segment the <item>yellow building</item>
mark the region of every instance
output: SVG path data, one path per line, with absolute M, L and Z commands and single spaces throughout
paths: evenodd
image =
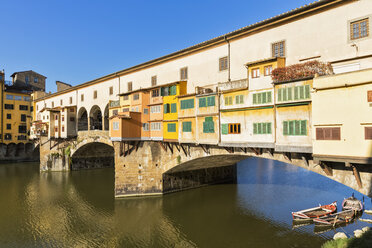
M 371 164 L 372 158 L 372 69 L 367 69 L 358 71 L 320 77 L 314 78 L 313 86 L 315 90 L 312 94 L 313 103 L 312 110 L 313 123 L 312 124 L 314 131 L 312 135 L 313 143 L 313 153 L 314 161 L 319 162 L 329 161 L 340 162 L 346 162 L 360 164 Z
M 180 81 L 172 83 L 162 86 L 161 90 L 161 94 L 163 97 L 163 108 L 164 112 L 163 119 L 163 140 L 170 142 L 178 142 L 178 131 L 179 133 L 178 124 L 178 96 L 187 94 L 187 81 Z
M 27 143 L 29 139 L 29 135 L 30 126 L 32 118 L 31 114 L 32 106 L 31 100 L 30 93 L 17 88 L 12 86 L 5 86 L 3 93 L 3 114 L 2 112 L 3 124 L 2 130 L 3 136 L 3 143 L 7 144 L 12 143 Z
M 3 71 L 0 71 L 0 106 L 3 106 L 3 94 L 5 79 L 5 75 Z M 0 107 L 0 140 L 3 144 L 4 135 L 3 134 L 3 109 L 4 108 Z
M 182 143 L 197 143 L 196 138 L 197 127 L 196 126 L 196 121 L 195 114 L 196 116 L 195 99 L 195 94 L 189 94 L 187 95 L 183 95 L 179 96 L 178 117 L 178 125 L 180 129 L 179 132 L 179 142 Z

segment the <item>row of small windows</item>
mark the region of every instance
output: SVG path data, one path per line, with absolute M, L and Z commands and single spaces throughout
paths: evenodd
M 5 104 L 4 107 L 5 109 L 9 109 L 13 110 L 14 109 L 14 105 L 12 104 Z M 26 105 L 19 105 L 19 110 L 23 110 L 27 111 L 28 110 L 28 106 Z
M 23 101 L 21 100 L 26 101 L 31 101 L 31 98 L 27 96 L 22 96 L 24 97 L 16 95 L 6 94 L 6 100 L 12 100 Z
M 13 134 L 7 133 L 5 134 L 4 135 L 4 139 L 7 140 L 12 140 L 12 135 Z M 27 136 L 25 135 L 18 135 L 17 138 L 17 140 L 27 140 Z
M 260 76 L 260 68 L 253 68 L 251 71 L 251 77 L 254 78 L 259 78 Z M 272 67 L 270 64 L 269 66 L 265 66 L 264 69 L 264 76 L 270 76 L 272 73 L 273 68 Z
M 310 85 L 301 85 L 303 86 L 299 86 L 280 88 L 278 91 L 278 100 L 279 102 L 282 101 L 299 100 L 310 99 Z

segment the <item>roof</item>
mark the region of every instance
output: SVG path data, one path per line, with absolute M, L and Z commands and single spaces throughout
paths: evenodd
M 139 89 L 124 93 L 118 94 L 118 96 L 130 95 L 130 94 L 142 91 L 148 91 L 155 88 L 165 87 L 168 86 L 178 84 L 182 82 L 187 82 L 185 81 L 176 81 L 174 82 L 168 83 L 166 84 L 153 86 L 145 88 L 139 88 Z
M 31 72 L 39 75 L 45 78 L 48 78 L 34 71 L 30 70 L 27 71 L 23 71 L 15 72 L 10 76 L 13 77 L 17 74 L 22 73 L 24 73 Z
M 278 60 L 278 58 L 283 58 L 281 57 L 269 57 L 271 58 L 267 58 L 259 60 L 246 63 L 245 66 L 248 67 L 250 66 L 259 64 L 264 63 L 273 62 Z
M 275 25 L 298 17 L 317 10 L 338 4 L 355 0 L 318 0 L 314 2 L 275 16 L 228 33 L 211 39 L 192 46 L 146 62 L 107 75 L 72 87 L 68 89 L 49 95 L 39 99 L 38 100 L 49 98 L 94 84 L 139 70 L 162 63 L 168 60 L 179 57 L 219 44 L 226 42 L 227 40 L 231 40 L 266 28 L 271 25 Z

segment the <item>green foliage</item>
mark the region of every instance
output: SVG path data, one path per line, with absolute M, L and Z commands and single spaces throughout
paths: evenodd
M 177 163 L 180 164 L 181 162 L 181 156 L 179 154 L 177 157 Z
M 372 230 L 366 232 L 359 238 L 341 239 L 335 240 L 331 240 L 322 245 L 322 248 L 368 248 L 372 247 Z

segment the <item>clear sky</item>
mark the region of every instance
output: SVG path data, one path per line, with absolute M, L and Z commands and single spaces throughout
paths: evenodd
M 142 63 L 196 44 L 290 10 L 315 1 L 313 0 L 169 0 L 0 0 L 0 69 L 4 69 L 6 74 L 6 80 L 10 80 L 10 76 L 14 71 L 33 70 L 47 77 L 47 91 L 56 91 L 55 81 L 58 80 L 75 85 Z

